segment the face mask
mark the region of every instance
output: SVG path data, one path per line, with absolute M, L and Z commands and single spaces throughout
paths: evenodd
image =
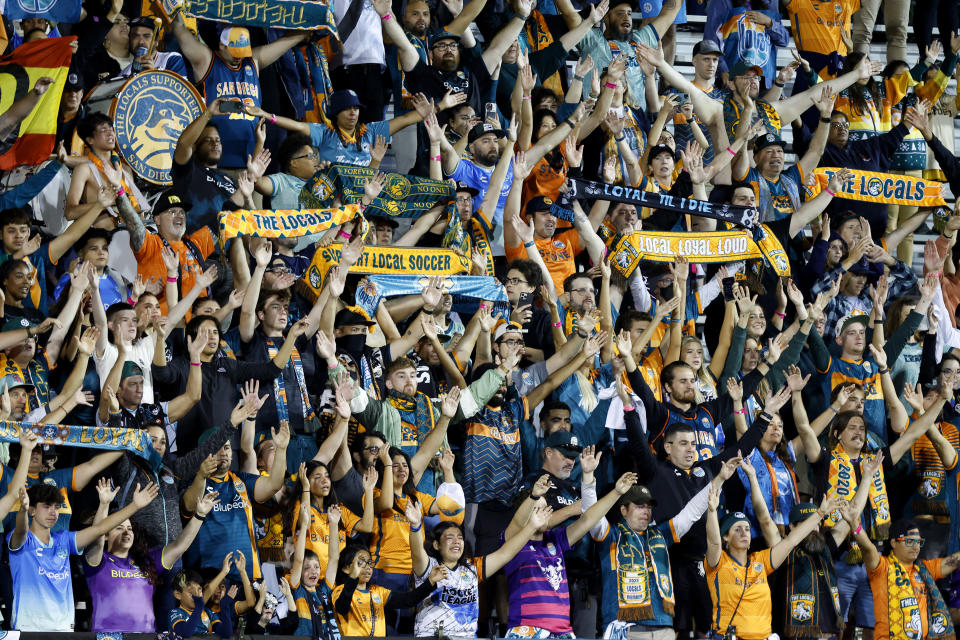
M 344 351 L 353 355 L 358 355 L 362 352 L 366 345 L 366 334 L 353 334 L 339 337 L 335 339 L 336 346 L 339 351 Z
M 504 397 L 499 394 L 496 394 L 488 400 L 487 405 L 492 408 L 498 408 L 502 406 L 504 401 Z

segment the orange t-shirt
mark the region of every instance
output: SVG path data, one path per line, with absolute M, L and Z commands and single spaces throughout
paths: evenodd
M 311 520 L 305 543 L 305 549 L 312 551 L 317 555 L 320 562 L 321 571 L 325 573 L 329 558 L 329 540 L 330 528 L 326 512 L 321 512 L 311 505 Z M 362 519 L 345 507 L 341 507 L 341 520 L 338 526 L 339 547 L 341 551 L 346 547 L 347 538 L 357 535 L 356 527 Z M 292 528 L 295 541 L 299 531 L 299 521 L 301 504 L 299 500 L 295 505 Z
M 165 284 L 166 274 L 166 269 L 161 256 L 164 242 L 158 234 L 147 233 L 143 245 L 139 251 L 135 252 L 135 256 L 138 263 L 138 274 L 142 276 L 145 281 L 152 277 Z M 172 250 L 178 254 L 180 265 L 180 297 L 184 296 L 193 288 L 198 274 L 202 267 L 183 241 L 169 243 Z M 204 226 L 185 238 L 190 240 L 199 251 L 204 260 L 214 252 L 214 242 L 209 228 Z M 165 315 L 168 310 L 164 292 L 162 291 L 159 302 Z
M 560 171 L 555 171 L 548 161 L 546 157 L 542 157 L 534 166 L 528 178 L 524 181 L 522 197 L 522 202 L 526 203 L 534 197 L 543 196 L 556 201 L 559 197 L 559 191 L 566 179 L 567 173 L 567 164 L 565 160 Z M 558 146 L 558 151 L 565 156 L 565 141 Z
M 875 620 L 874 637 L 879 639 L 889 637 L 889 592 L 887 575 L 890 564 L 888 556 L 881 556 L 879 565 L 873 570 L 868 570 L 868 575 L 874 602 Z M 925 638 L 929 629 L 929 623 L 927 613 L 927 593 L 924 581 L 913 566 L 907 567 L 914 592 L 917 598 L 917 603 L 921 619 L 922 631 L 920 637 Z M 941 558 L 930 560 L 921 560 L 935 581 L 944 577 L 941 568 Z
M 577 271 L 573 259 L 585 248 L 580 244 L 578 231 L 571 229 L 560 233 L 556 233 L 551 239 L 541 239 L 535 237 L 534 241 L 553 280 L 558 295 L 563 292 L 563 283 L 565 279 Z M 521 258 L 525 259 L 527 255 L 525 247 L 521 245 L 516 247 L 505 247 L 505 254 L 508 262 Z

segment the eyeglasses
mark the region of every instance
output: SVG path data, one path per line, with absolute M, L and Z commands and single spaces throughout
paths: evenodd
M 849 130 L 849 123 L 843 122 L 831 122 L 830 125 L 833 128 L 844 130 Z
M 432 48 L 439 51 L 454 51 L 458 49 L 459 45 L 453 41 L 448 43 L 441 43 L 435 44 Z
M 509 339 L 505 340 L 501 340 L 501 344 L 505 344 L 509 347 L 519 346 L 523 346 L 524 344 L 523 340 L 519 339 Z
M 908 547 L 912 547 L 916 546 L 920 548 L 924 546 L 925 542 L 925 538 L 909 538 L 901 537 L 897 539 Z
M 362 568 L 368 567 L 372 566 L 372 562 L 368 560 L 358 558 L 356 562 L 359 567 Z
M 507 285 L 528 284 L 528 281 L 518 278 L 511 278 L 509 277 L 504 279 L 504 284 Z
M 592 288 L 580 288 L 576 289 L 572 289 L 570 293 L 576 293 L 581 295 L 594 294 L 597 292 Z
M 280 275 L 292 273 L 292 270 L 288 267 L 284 265 L 272 265 L 265 270 L 271 273 Z
M 291 160 L 306 158 L 313 160 L 318 158 L 318 154 L 312 151 L 304 155 L 294 156 Z
M 459 203 L 467 203 L 472 202 L 473 198 L 473 196 L 467 195 L 465 196 L 459 196 L 456 198 L 456 202 Z
M 364 448 L 364 450 L 374 455 L 378 454 L 380 450 L 380 446 L 369 446 Z

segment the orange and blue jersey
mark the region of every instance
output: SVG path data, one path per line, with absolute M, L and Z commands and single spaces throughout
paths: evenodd
M 929 437 L 925 434 L 910 447 L 905 458 L 909 466 L 912 483 L 915 488 L 905 507 L 905 517 L 928 516 L 950 522 L 950 534 L 947 539 L 947 555 L 960 551 L 960 510 L 958 506 L 958 458 L 948 467 L 944 464 Z M 942 434 L 960 455 L 960 434 L 956 426 L 948 422 L 939 422 L 939 428 Z
M 849 123 L 849 141 L 856 141 L 883 134 L 890 131 L 897 123 L 893 123 L 893 110 L 906 94 L 908 89 L 916 83 L 908 70 L 884 80 L 880 87 L 880 104 L 877 104 L 865 86 L 856 84 L 844 90 L 837 96 L 834 109 L 842 112 L 847 116 Z M 867 107 L 864 112 L 859 112 L 850 97 L 851 92 L 862 92 Z
M 868 430 L 878 436 L 882 442 L 886 443 L 886 420 L 884 396 L 876 363 L 869 359 L 865 359 L 857 361 L 849 360 L 839 357 L 831 357 L 830 361 L 826 370 L 816 370 L 820 374 L 828 374 L 822 376 L 822 383 L 826 397 L 830 397 L 832 390 L 841 384 L 855 383 L 862 386 L 866 394 L 863 414 Z
M 845 56 L 849 50 L 843 40 L 844 34 L 849 33 L 852 15 L 860 8 L 860 0 L 790 0 L 787 6 L 796 47 L 802 52 L 812 52 L 827 56 L 834 54 Z M 813 70 L 819 72 L 820 68 Z
M 766 639 L 771 635 L 772 605 L 771 590 L 767 578 L 773 571 L 770 549 L 749 554 L 747 563 L 742 565 L 725 551 L 721 552 L 721 557 L 716 567 L 710 567 L 704 562 L 708 587 L 713 605 L 713 630 L 722 633 L 732 624 L 737 627 L 737 637 L 752 640 Z
M 249 579 L 256 580 L 261 578 L 259 555 L 256 547 L 252 505 L 254 500 L 256 483 L 261 479 L 260 475 L 227 471 L 222 477 L 211 476 L 206 479 L 205 492 L 218 491 L 218 500 L 184 557 L 185 565 L 204 568 L 220 568 L 224 557 L 234 550 L 241 550 L 247 558 L 246 569 Z M 229 577 L 234 580 L 240 580 L 236 567 L 232 567 Z
M 350 611 L 345 618 L 337 613 L 339 628 L 342 635 L 348 637 L 386 637 L 385 606 L 391 592 L 390 589 L 377 585 L 369 584 L 367 589 L 356 588 L 351 601 Z M 337 585 L 333 591 L 332 601 L 336 602 L 345 585 Z
M 411 574 L 413 570 L 409 543 L 410 523 L 403 513 L 410 498 L 405 495 L 395 495 L 393 509 L 379 513 L 376 516 L 370 549 L 374 568 L 393 574 Z M 417 491 L 416 494 L 423 517 L 428 517 L 436 498 L 428 494 Z M 448 520 L 462 524 L 465 513 L 461 510 L 456 516 L 445 516 L 441 511 L 440 516 L 442 520 Z M 379 490 L 375 490 L 375 496 L 380 496 Z M 344 635 L 354 635 L 344 630 Z
M 529 418 L 529 411 L 525 399 L 515 397 L 511 393 L 503 407 L 484 407 L 466 422 L 466 435 L 462 452 L 464 467 L 462 485 L 467 503 L 496 501 L 509 506 L 520 487 L 523 467 L 520 424 Z
M 205 100 L 208 105 L 218 98 L 240 100 L 247 106 L 261 106 L 261 89 L 257 67 L 253 58 L 243 58 L 239 67 L 235 69 L 229 66 L 218 53 L 214 53 L 209 68 L 199 83 L 203 91 Z M 245 113 L 230 113 L 222 116 L 214 116 L 211 121 L 218 126 L 223 150 L 220 166 L 230 168 L 246 166 L 248 154 L 252 153 L 255 141 L 256 118 Z

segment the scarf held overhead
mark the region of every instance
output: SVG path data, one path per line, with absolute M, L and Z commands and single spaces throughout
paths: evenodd
M 324 3 L 300 0 L 263 0 L 251 2 L 237 2 L 225 0 L 190 0 L 187 5 L 187 13 L 192 16 L 214 21 L 255 27 L 311 30 L 318 29 L 329 29 L 334 11 Z
M 367 216 L 418 218 L 438 204 L 446 204 L 455 201 L 455 192 L 449 182 L 396 173 L 387 173 L 381 193 L 364 211 Z M 377 174 L 377 170 L 355 165 L 333 165 L 318 172 L 305 183 L 300 195 L 301 207 L 320 209 L 334 206 L 334 200 L 339 196 L 343 203 L 358 203 L 363 196 L 365 182 Z
M 582 197 L 632 204 L 642 207 L 711 218 L 749 228 L 757 226 L 759 213 L 755 208 L 726 204 L 719 204 L 661 193 L 645 191 L 641 189 L 574 178 L 569 178 L 568 183 L 569 190 L 566 195 L 571 198 Z
M 850 169 L 855 179 L 850 184 L 846 184 L 836 195 L 840 198 L 869 202 L 921 207 L 941 206 L 945 204 L 942 191 L 943 183 L 903 175 L 854 170 Z M 825 188 L 831 177 L 839 169 L 832 167 L 823 167 L 813 170 L 821 188 Z
M 373 275 L 362 280 L 356 291 L 356 303 L 372 318 L 382 299 L 404 295 L 420 295 L 429 284 L 429 277 L 418 275 Z M 494 305 L 493 313 L 505 317 L 509 310 L 509 304 L 504 287 L 496 278 L 484 276 L 444 276 L 442 286 L 443 292 L 453 295 L 455 307 L 463 298 L 475 301 L 492 301 Z
M 705 232 L 665 232 L 639 231 L 621 236 L 612 252 L 611 265 L 626 277 L 630 277 L 642 259 L 657 262 L 674 262 L 679 254 L 694 261 L 707 263 L 730 262 L 752 259 L 766 259 L 779 276 L 790 276 L 789 262 L 778 240 L 762 226 L 757 228 L 753 238 L 748 230 L 736 230 Z
M 406 274 L 415 273 L 421 276 L 438 275 L 452 275 L 470 273 L 470 261 L 452 250 L 442 249 L 427 249 L 407 247 L 392 247 L 366 246 L 356 264 L 350 268 L 351 273 L 374 274 Z M 317 250 L 310 265 L 300 282 L 305 294 L 315 299 L 319 295 L 329 269 L 340 263 L 342 245 L 332 245 Z
M 145 430 L 110 427 L 104 426 L 100 427 L 51 424 L 34 424 L 9 421 L 0 421 L 0 442 L 18 443 L 22 429 L 28 429 L 34 432 L 43 444 L 62 445 L 105 450 L 119 450 L 128 451 L 149 461 L 158 456 L 154 450 L 149 436 Z
M 252 236 L 268 238 L 281 238 L 300 237 L 322 232 L 332 227 L 351 221 L 359 215 L 360 207 L 356 203 L 339 208 L 310 209 L 296 210 L 249 210 L 221 211 L 219 218 L 220 234 L 221 243 L 236 236 Z

